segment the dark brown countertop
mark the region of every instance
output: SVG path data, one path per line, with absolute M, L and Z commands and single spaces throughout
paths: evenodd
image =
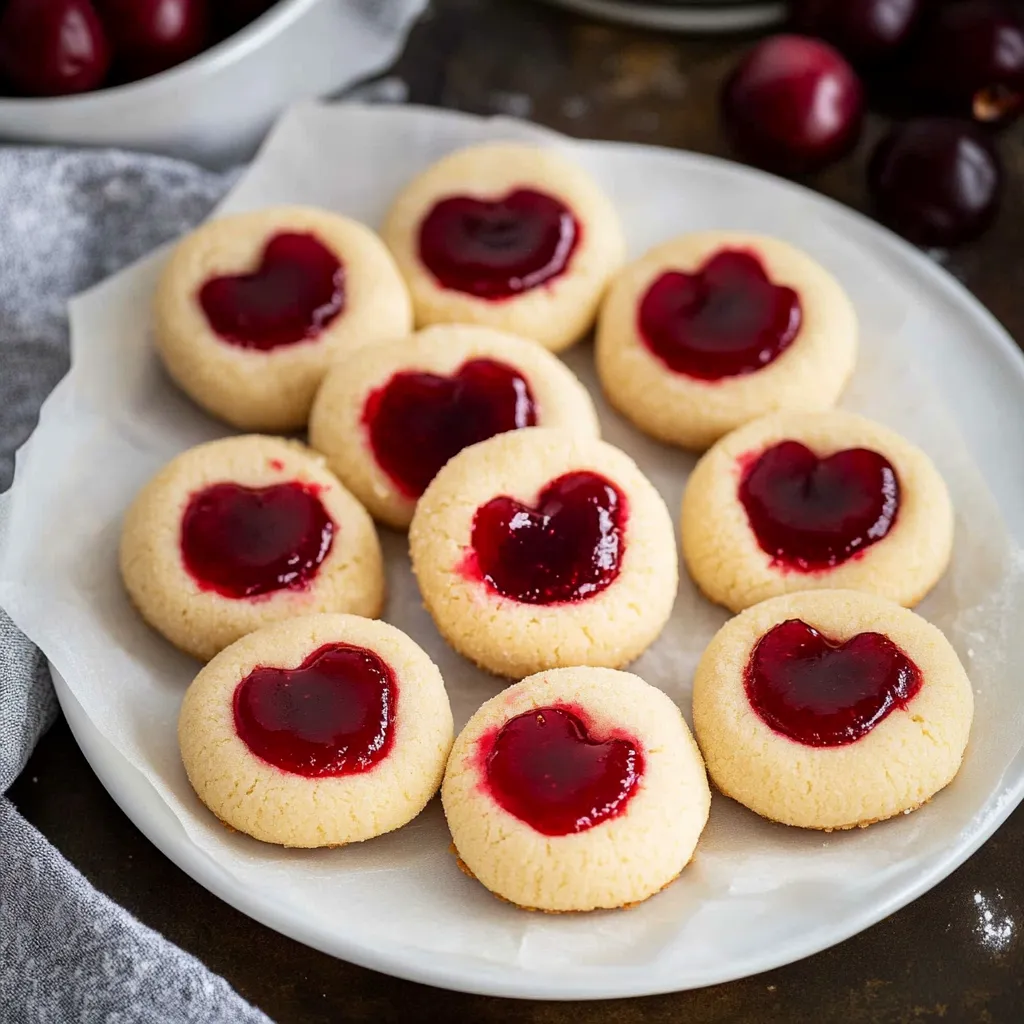
M 272 932 L 220 902 L 164 858 L 122 814 L 93 774 L 62 721 L 43 740 L 10 795 L 18 807 L 96 886 L 226 977 L 239 991 L 281 1024 L 415 1020 L 597 1024 L 716 1022 L 763 1024 L 851 1024 L 858 1022 L 1018 1022 L 1024 1020 L 1024 859 L 1024 810 L 1018 810 L 990 841 L 946 881 L 891 918 L 833 949 L 769 974 L 693 992 L 624 1001 L 568 1004 L 507 1001 L 449 993 L 393 979 L 335 960 Z M 521 0 L 436 0 L 392 73 L 408 85 L 409 100 L 481 113 L 503 113 L 526 117 L 574 135 L 658 144 L 726 155 L 716 116 L 717 85 L 747 41 L 741 39 L 687 40 L 608 27 Z M 1019 340 L 1024 338 L 1024 126 L 1018 125 L 1001 139 L 1010 182 L 999 223 L 980 241 L 954 254 L 936 256 L 982 300 Z M 806 183 L 860 210 L 866 206 L 862 169 L 866 150 L 884 123 L 873 120 L 856 155 Z

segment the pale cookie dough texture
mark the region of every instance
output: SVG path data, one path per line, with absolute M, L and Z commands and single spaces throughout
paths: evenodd
M 177 729 L 182 758 L 190 782 L 203 803 L 224 823 L 261 841 L 292 847 L 327 847 L 362 841 L 399 828 L 417 816 L 438 790 L 453 737 L 452 715 L 441 674 L 425 652 L 406 635 L 389 624 L 346 614 L 305 616 L 261 629 L 230 645 L 201 670 L 184 695 Z M 232 699 L 239 684 L 255 667 L 295 668 L 320 647 L 339 642 L 373 651 L 391 668 L 397 687 L 393 744 L 387 755 L 369 770 L 351 775 L 311 778 L 283 770 L 256 756 L 236 732 Z
M 489 328 L 470 325 L 440 324 L 421 331 L 410 337 L 365 348 L 328 372 L 314 404 L 309 426 L 310 445 L 327 456 L 330 467 L 378 520 L 399 529 L 409 528 L 416 502 L 398 488 L 374 457 L 364 417 L 367 399 L 399 372 L 418 372 L 450 376 L 469 360 L 484 359 L 499 361 L 518 371 L 525 379 L 534 399 L 537 425 L 561 428 L 588 438 L 599 436 L 598 420 L 588 391 L 562 362 L 534 342 Z M 410 436 L 409 444 L 414 446 L 418 439 Z
M 973 715 L 973 692 L 955 651 L 940 630 L 912 612 L 883 599 L 853 591 L 819 591 L 780 596 L 749 609 L 725 624 L 705 651 L 695 674 L 693 697 L 694 729 L 712 780 L 721 791 L 766 818 L 794 826 L 830 830 L 863 826 L 919 807 L 952 781 L 962 763 Z M 790 619 L 800 619 L 835 642 L 843 643 L 859 633 L 876 632 L 886 636 L 914 662 L 922 674 L 923 684 L 904 709 L 896 707 L 862 738 L 841 746 L 814 748 L 775 732 L 752 708 L 745 691 L 744 674 L 754 646 L 768 630 Z
M 382 234 L 395 257 L 412 293 L 417 326 L 450 322 L 477 323 L 531 338 L 553 351 L 561 351 L 580 339 L 590 328 L 609 280 L 625 260 L 625 244 L 617 213 L 606 195 L 586 172 L 553 149 L 517 143 L 487 143 L 454 152 L 420 173 L 398 196 L 388 214 Z M 439 201 L 455 195 L 496 200 L 521 187 L 554 196 L 571 210 L 580 228 L 580 238 L 564 272 L 545 283 L 508 298 L 488 300 L 441 286 L 419 258 L 419 229 L 424 218 Z
M 669 617 L 678 587 L 678 560 L 671 518 L 660 495 L 628 456 L 605 442 L 540 427 L 500 435 L 463 450 L 444 467 L 418 502 L 410 529 L 410 554 L 423 599 L 440 633 L 456 650 L 486 670 L 507 678 L 518 678 L 545 669 L 584 665 L 620 668 L 635 659 L 657 638 Z M 581 600 L 548 605 L 525 603 L 499 594 L 486 582 L 463 574 L 459 569 L 472 550 L 471 535 L 475 511 L 494 497 L 509 496 L 532 508 L 545 487 L 560 476 L 580 470 L 594 472 L 614 484 L 627 500 L 619 576 L 603 590 Z
M 853 589 L 873 593 L 908 607 L 920 601 L 944 574 L 952 554 L 954 513 L 947 486 L 928 456 L 892 430 L 864 417 L 836 410 L 823 413 L 769 415 L 729 434 L 703 456 L 690 476 L 683 496 L 681 522 L 682 549 L 685 565 L 701 591 L 711 600 L 736 612 L 777 595 L 812 589 Z M 799 441 L 821 458 L 852 448 L 867 448 L 884 456 L 894 468 L 901 491 L 895 520 L 885 536 L 835 567 L 809 571 L 778 565 L 759 545 L 738 492 L 745 465 L 768 448 L 787 440 Z
M 538 673 L 509 688 L 483 705 L 460 733 L 451 752 L 442 788 L 442 800 L 457 854 L 470 873 L 495 894 L 521 907 L 554 912 L 581 911 L 623 907 L 646 899 L 672 882 L 690 861 L 709 814 L 710 792 L 700 753 L 679 710 L 665 694 L 633 674 L 598 668 L 566 668 Z M 560 836 L 544 835 L 500 806 L 489 793 L 486 775 L 486 751 L 480 748 L 507 720 L 533 709 L 554 706 L 583 712 L 592 739 L 629 738 L 641 748 L 645 770 L 623 812 L 582 831 Z
M 596 338 L 596 365 L 603 389 L 610 402 L 639 429 L 664 442 L 700 451 L 747 421 L 777 410 L 812 411 L 828 409 L 836 403 L 854 369 L 858 331 L 855 310 L 841 286 L 828 272 L 803 252 L 778 239 L 736 232 L 710 231 L 685 235 L 659 245 L 620 272 L 611 285 L 600 312 Z M 795 338 L 774 361 L 754 372 L 708 381 L 673 371 L 641 340 L 637 324 L 639 305 L 651 284 L 669 270 L 693 273 L 721 249 L 747 250 L 757 254 L 773 284 L 793 288 L 799 296 L 803 321 Z
M 325 466 L 323 458 L 296 442 L 255 435 L 230 438 L 197 446 L 177 456 L 142 488 L 124 518 L 120 548 L 120 569 L 129 597 L 146 621 L 178 648 L 204 661 L 241 637 L 273 622 L 317 612 L 343 612 L 378 617 L 383 607 L 385 587 L 381 549 L 371 517 Z M 182 516 L 193 495 L 214 484 L 231 483 L 256 489 L 291 482 L 311 484 L 336 527 L 331 548 L 305 589 L 283 589 L 255 597 L 231 598 L 200 586 L 183 564 L 181 541 Z
M 171 377 L 195 401 L 214 416 L 242 430 L 287 431 L 304 427 L 317 389 L 330 364 L 361 345 L 407 334 L 412 326 L 411 301 L 401 275 L 382 241 L 366 226 L 327 210 L 286 205 L 209 221 L 177 243 L 162 273 L 154 301 L 156 347 Z M 239 346 L 221 338 L 210 325 L 197 297 L 200 289 L 210 278 L 250 273 L 258 267 L 266 244 L 278 233 L 311 233 L 342 262 L 344 277 L 344 305 L 340 313 L 313 338 L 264 351 Z

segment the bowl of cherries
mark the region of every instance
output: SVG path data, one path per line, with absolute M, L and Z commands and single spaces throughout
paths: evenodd
M 346 67 L 337 57 L 351 22 L 338 0 L 0 0 L 0 137 L 32 142 L 122 146 L 178 155 L 221 166 L 249 155 L 277 113 L 292 100 L 334 92 L 346 78 Z
M 999 132 L 1024 110 L 1024 4 L 1010 0 L 793 0 L 789 32 L 764 39 L 746 53 L 724 83 L 721 95 L 722 120 L 736 153 L 749 162 L 784 175 L 799 177 L 815 173 L 851 153 L 864 139 L 867 189 L 876 216 L 910 240 L 924 247 L 948 247 L 978 238 L 996 217 L 1003 185 Z M 865 116 L 873 112 L 890 118 L 888 130 L 868 145 Z M 869 119 L 868 128 L 877 128 L 877 118 Z

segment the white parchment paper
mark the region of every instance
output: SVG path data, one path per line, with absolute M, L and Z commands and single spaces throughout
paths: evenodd
M 929 304 L 926 291 L 892 253 L 875 253 L 799 191 L 712 162 L 666 151 L 564 140 L 527 125 L 418 110 L 307 106 L 290 111 L 222 208 L 226 213 L 284 201 L 322 205 L 377 226 L 391 198 L 409 177 L 454 147 L 489 138 L 533 137 L 566 147 L 606 187 L 624 218 L 632 256 L 679 232 L 716 227 L 773 233 L 806 249 L 841 279 L 855 302 L 862 326 L 862 360 L 842 405 L 885 422 L 928 450 L 950 485 L 958 513 L 953 566 L 920 610 L 947 632 L 968 668 L 978 696 L 974 731 L 963 771 L 945 793 L 911 816 L 860 831 L 829 835 L 773 826 L 718 795 L 694 862 L 675 885 L 631 912 L 552 917 L 524 913 L 496 900 L 457 870 L 438 803 L 398 833 L 338 851 L 286 851 L 228 832 L 203 809 L 188 784 L 177 753 L 175 726 L 181 695 L 199 666 L 148 630 L 129 605 L 118 578 L 116 555 L 121 515 L 142 483 L 177 451 L 227 432 L 176 391 L 158 366 L 149 335 L 151 293 L 165 254 L 156 254 L 76 299 L 71 306 L 73 369 L 45 406 L 39 428 L 18 459 L 16 482 L 0 507 L 0 603 L 52 660 L 95 725 L 177 816 L 189 838 L 257 898 L 301 917 L 325 948 L 389 950 L 396 961 L 447 963 L 458 985 L 461 971 L 511 970 L 586 994 L 588 980 L 640 972 L 653 990 L 700 984 L 811 951 L 871 922 L 945 871 L 1003 817 L 1020 794 L 1022 719 L 1018 680 L 1024 654 L 1017 628 L 1022 590 L 1021 561 L 985 482 L 972 464 L 951 417 L 918 367 L 929 338 L 964 327 Z M 405 536 L 383 530 L 390 596 L 384 616 L 423 645 L 444 672 L 458 726 L 501 685 L 446 648 L 423 609 L 407 561 Z M 663 636 L 633 669 L 676 699 L 688 716 L 692 672 L 700 653 L 727 614 L 703 600 L 683 572 L 678 601 Z M 565 358 L 597 397 L 605 437 L 634 456 L 676 512 L 693 458 L 644 438 L 602 404 L 587 342 Z

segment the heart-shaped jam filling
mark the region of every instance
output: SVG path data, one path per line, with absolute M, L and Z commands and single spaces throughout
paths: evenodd
M 500 807 L 546 836 L 560 836 L 584 831 L 623 813 L 644 771 L 644 760 L 638 743 L 626 738 L 594 739 L 580 714 L 563 707 L 542 707 L 516 716 L 483 739 L 485 778 L 491 794 Z
M 579 240 L 580 228 L 570 209 L 556 197 L 523 187 L 493 201 L 456 195 L 438 201 L 421 222 L 419 233 L 419 258 L 442 287 L 490 300 L 505 299 L 544 284 L 564 272 Z
M 343 310 L 345 305 L 344 268 L 334 253 L 311 234 L 283 232 L 273 236 L 266 244 L 258 267 L 248 273 L 215 277 L 206 281 L 199 290 L 198 300 L 212 329 L 223 340 L 243 348 L 264 351 L 316 338 Z
M 792 619 L 773 627 L 757 642 L 745 672 L 745 689 L 752 708 L 773 730 L 808 746 L 827 747 L 844 745 L 859 740 L 897 708 L 904 709 L 922 686 L 922 676 L 916 665 L 886 636 L 874 632 L 860 633 L 840 645 L 800 620 Z
M 214 484 L 192 495 L 182 517 L 180 544 L 184 565 L 201 588 L 229 598 L 250 598 L 285 589 L 301 589 L 309 584 L 331 548 L 337 528 L 321 501 L 314 486 L 293 482 L 252 489 L 235 483 Z
M 472 559 L 476 573 L 502 595 L 528 604 L 550 604 L 583 600 L 605 589 L 618 577 L 623 550 L 622 530 L 626 519 L 625 498 L 611 482 L 588 470 L 566 474 L 546 485 L 533 509 L 508 496 L 495 497 L 476 510 L 471 533 Z
M 799 571 L 815 571 L 836 567 L 886 536 L 896 519 L 900 500 L 899 481 L 891 464 L 878 452 L 864 448 L 847 449 L 821 459 L 800 442 L 784 441 L 764 451 L 746 470 L 739 487 L 739 497 L 759 545 L 780 566 Z
M 477 359 L 465 362 L 451 378 L 424 372 L 399 372 L 367 398 L 362 416 L 376 461 L 406 497 L 417 499 L 443 465 L 463 448 L 501 433 L 537 424 L 534 402 L 526 379 L 511 366 L 488 359 Z
M 331 643 L 317 649 L 296 668 L 256 667 L 236 686 L 233 705 L 236 733 L 256 756 L 284 771 L 312 778 L 349 775 L 365 772 L 387 756 L 393 742 L 398 690 L 391 668 L 373 651 L 342 643 Z
M 773 284 L 757 256 L 748 251 L 724 249 L 711 256 L 700 269 L 691 274 L 676 270 L 664 272 L 649 286 L 638 307 L 638 331 L 646 346 L 674 372 L 708 381 L 755 372 L 775 360 L 794 340 L 803 322 L 799 297 L 793 289 Z

